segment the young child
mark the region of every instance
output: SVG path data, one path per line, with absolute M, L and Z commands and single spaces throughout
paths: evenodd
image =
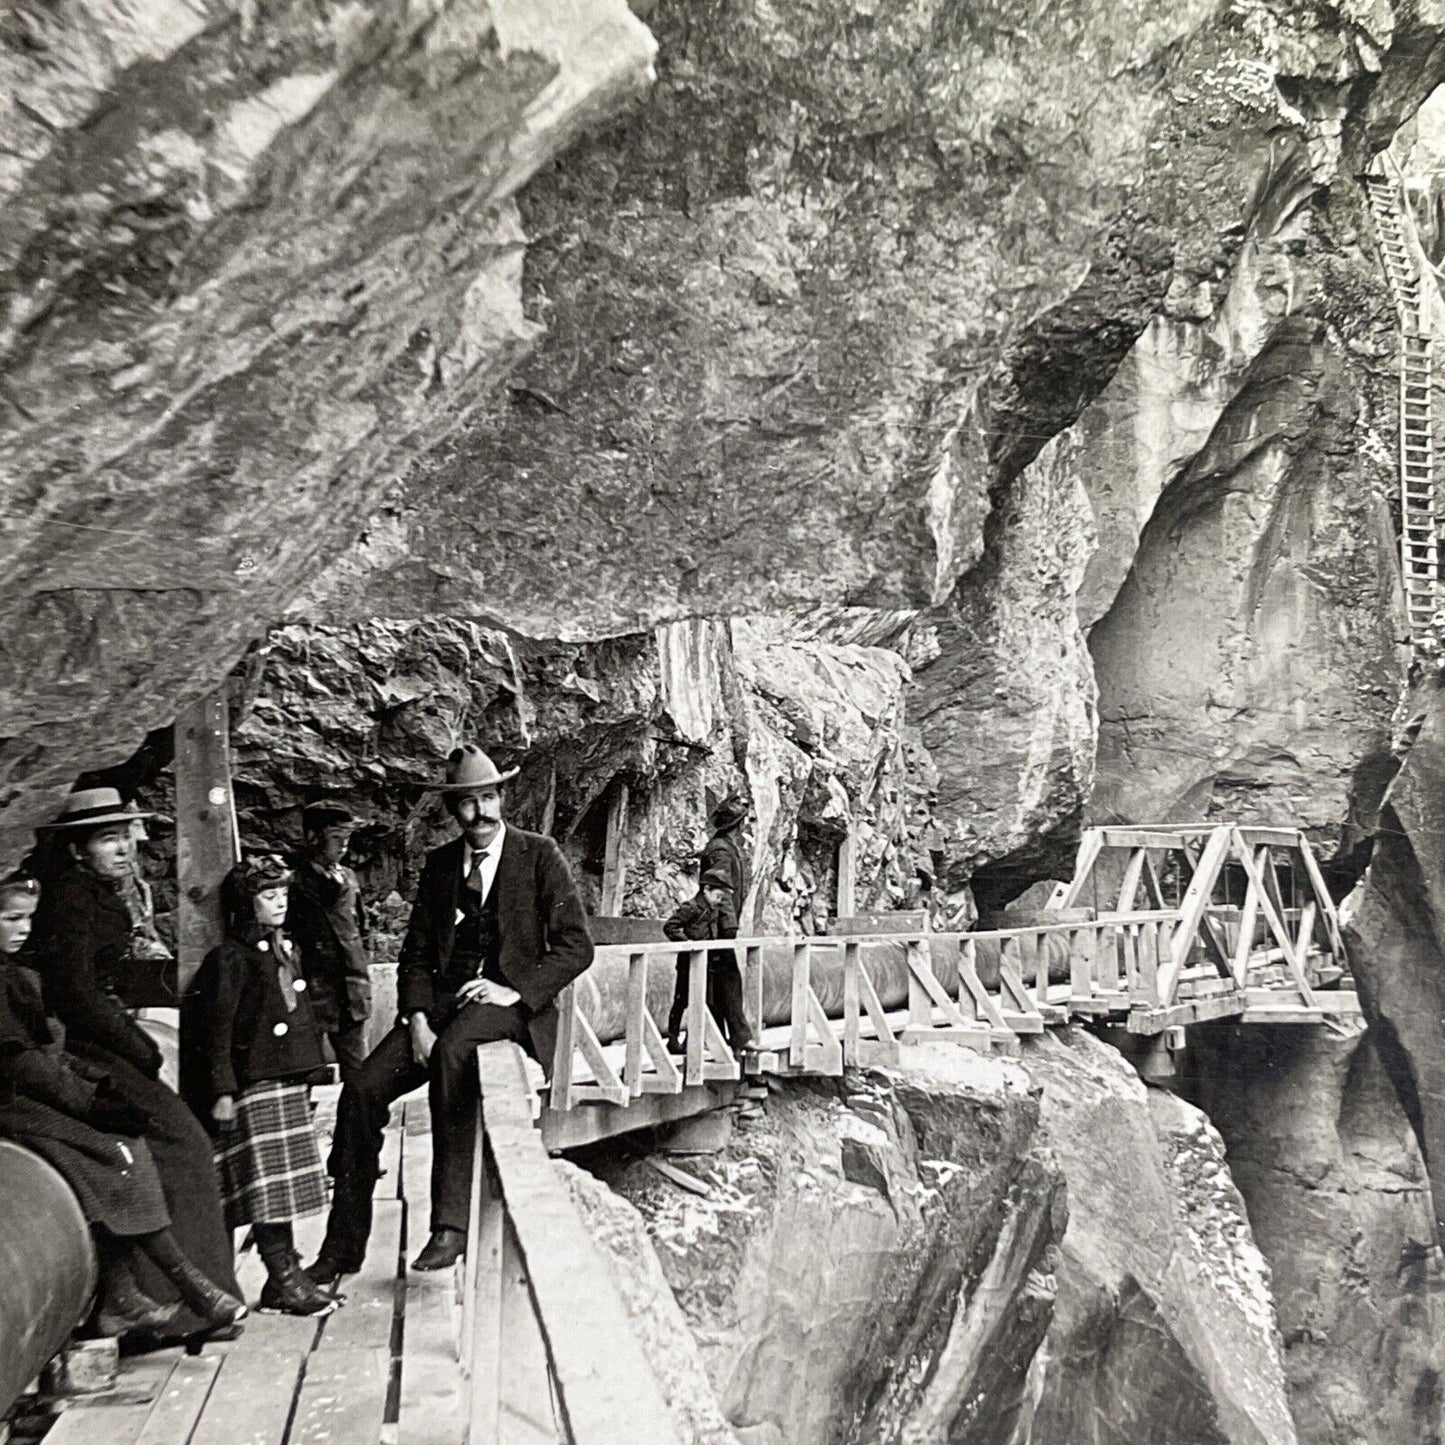
M 269 853 L 244 859 L 231 870 L 221 886 L 226 939 L 207 955 L 185 995 L 182 1018 L 182 1081 L 187 1100 L 214 1132 L 227 1222 L 233 1228 L 249 1224 L 268 1275 L 259 1307 L 299 1315 L 320 1314 L 336 1305 L 299 1270 L 291 1222 L 326 1208 L 325 1176 L 311 1117 L 308 1083 L 326 1075 L 322 1036 L 310 1008 L 296 948 L 284 931 L 291 874 L 281 858 Z
M 718 869 L 703 873 L 696 896 L 682 903 L 664 923 L 664 936 L 676 942 L 714 940 L 736 935 L 736 916 L 730 877 Z M 754 1040 L 743 1009 L 742 982 L 734 953 L 730 950 L 710 949 L 707 964 L 707 1002 L 734 1053 L 750 1047 Z M 677 964 L 676 983 L 667 1026 L 667 1046 L 670 1052 L 682 1052 L 679 1032 L 689 1001 L 689 963 L 685 956 Z
M 234 1328 L 247 1312 L 243 1303 L 215 1286 L 182 1253 L 172 1233 L 161 1180 L 143 1135 L 154 1121 L 117 1088 L 101 1066 L 59 1050 L 51 1037 L 35 975 L 15 961 L 29 935 L 41 888 L 34 879 L 14 874 L 0 882 L 0 1133 L 41 1154 L 67 1178 L 96 1234 L 103 1286 L 95 1325 L 101 1335 L 165 1337 L 172 1332 L 182 1312 L 182 1302 L 161 1303 L 140 1291 L 132 1270 L 142 1256 L 150 1260 L 171 1283 L 207 1332 Z

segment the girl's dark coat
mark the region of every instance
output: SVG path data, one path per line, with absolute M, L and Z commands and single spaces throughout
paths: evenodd
M 249 1085 L 270 1079 L 302 1082 L 325 1075 L 322 1036 L 304 989 L 289 988 L 294 1006 L 288 1009 L 283 975 L 274 937 L 251 930 L 245 938 L 229 937 L 206 956 L 187 992 L 182 1011 L 182 1091 L 202 1118 L 209 1119 L 211 1105 L 220 1095 L 237 1095 Z M 300 960 L 293 953 L 293 973 L 300 978 Z

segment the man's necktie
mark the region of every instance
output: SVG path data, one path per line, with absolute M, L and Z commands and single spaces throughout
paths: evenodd
M 482 871 L 483 860 L 487 855 L 482 852 L 476 852 L 473 856 L 471 868 L 465 881 L 467 887 L 480 896 L 484 890 Z

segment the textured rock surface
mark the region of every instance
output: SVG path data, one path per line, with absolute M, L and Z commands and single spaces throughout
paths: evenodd
M 1140 536 L 1127 578 L 1090 637 L 1100 696 L 1099 780 L 1088 810 L 1094 819 L 1227 817 L 1301 823 L 1336 844 L 1351 820 L 1378 802 L 1378 759 L 1388 753 L 1390 719 L 1405 671 L 1387 499 L 1395 486 L 1392 436 L 1396 412 L 1387 373 L 1397 345 L 1359 249 L 1338 244 L 1338 232 L 1362 221 L 1343 204 L 1316 214 L 1307 263 L 1289 258 L 1288 237 L 1276 236 L 1274 264 L 1235 280 L 1252 292 L 1235 303 L 1255 326 L 1272 326 L 1272 337 L 1244 372 L 1206 441 L 1164 490 Z
M 1150 1094 L 1113 1050 L 1081 1033 L 1031 1045 L 1021 1065 L 932 1044 L 910 1051 L 907 1070 L 847 1076 L 841 1088 L 792 1086 L 769 1098 L 765 1120 L 739 1128 L 720 1155 L 684 1161 L 710 1189 L 704 1200 L 664 1182 L 641 1162 L 611 1165 L 605 1175 L 641 1212 L 726 1413 L 743 1439 L 765 1441 L 1009 1440 L 1044 1445 L 1100 1441 L 1149 1445 L 1294 1442 L 1265 1265 L 1223 1160 L 1223 1145 L 1198 1110 L 1170 1096 Z M 987 1294 L 976 1283 L 990 1265 L 1010 1280 L 979 1358 L 987 1365 L 975 1399 L 961 1404 L 948 1385 L 965 1376 L 949 1346 L 971 1336 L 964 1322 Z M 1068 1192 L 1068 1223 L 1060 1242 L 1008 1276 L 998 1245 L 1046 1198 L 1057 1242 L 1063 1220 L 1060 1172 Z
M 1138 1445 L 1217 1445 L 1296 1441 L 1285 1391 L 1267 1266 L 1255 1245 L 1242 1201 L 1229 1176 L 1220 1139 L 1200 1112 L 1171 1095 L 1147 1089 L 1112 1048 L 1073 1031 L 1029 1045 L 1023 1064 L 1042 1092 L 1040 1128 L 1069 1185 L 1070 1226 L 1062 1245 L 1054 1321 L 1041 1353 L 1038 1403 L 1026 1439 L 1033 1445 L 1077 1445 L 1081 1442 L 1134 1442 Z
M 418 857 L 451 827 L 427 785 L 441 776 L 446 754 L 460 737 L 480 737 L 501 763 L 523 769 L 508 793 L 509 816 L 525 827 L 549 826 L 569 854 L 591 903 L 598 902 L 608 811 L 622 783 L 630 789 L 621 856 L 628 872 L 623 911 L 640 916 L 663 916 L 695 887 L 697 852 L 707 838 L 710 807 L 732 788 L 745 787 L 757 814 L 743 834 L 754 884 L 747 907 L 758 927 L 812 929 L 815 911 L 833 906 L 837 843 L 848 825 L 856 833 L 859 906 L 917 905 L 921 874 L 931 870 L 928 761 L 902 714 L 908 669 L 892 650 L 801 638 L 778 621 L 671 624 L 650 635 L 591 644 L 540 644 L 457 619 L 427 618 L 409 622 L 381 620 L 340 629 L 292 626 L 276 630 L 235 744 L 241 830 L 251 840 L 298 841 L 300 803 L 317 796 L 340 797 L 369 822 L 354 843 L 371 898 L 410 888 Z
M 611 1275 L 623 1299 L 631 1325 L 671 1413 L 680 1445 L 743 1445 L 721 1413 L 683 1315 L 669 1287 L 639 1214 L 632 1206 L 585 1171 L 559 1163 L 589 1239 L 611 1263 Z
M 683 1192 L 639 1162 L 607 1170 L 608 1181 L 640 1208 L 663 1268 L 696 1338 L 722 1408 L 744 1441 L 775 1445 L 841 1440 L 1007 1440 L 1021 1401 L 1023 1379 L 1053 1302 L 1045 1275 L 1050 1239 L 1065 1226 L 1060 1179 L 1033 1147 L 1038 1105 L 1018 1067 L 958 1050 L 920 1046 L 919 1069 L 886 1077 L 849 1075 L 842 1088 L 793 1086 L 768 1101 L 766 1117 L 737 1131 L 722 1154 L 684 1162 L 710 1189 L 705 1199 Z M 995 1313 L 978 1338 L 995 1349 L 967 1351 L 962 1339 L 970 1295 L 1002 1239 L 1016 1268 L 990 1303 Z M 977 1389 L 961 1399 L 951 1389 L 972 1364 Z M 1022 1241 L 1010 1228 L 1026 1220 Z
M 1269 1262 L 1294 1417 L 1301 1440 L 1313 1445 L 1426 1445 L 1439 1439 L 1443 1428 L 1440 1380 L 1445 1373 L 1445 1284 L 1439 1253 L 1430 1247 L 1433 1220 L 1419 1150 L 1373 1047 L 1362 1034 L 1346 1040 L 1324 1031 L 1221 1027 L 1192 1031 L 1190 1061 L 1200 1083 L 1195 1096 L 1225 1140 L 1231 1174 L 1245 1200 L 1255 1238 Z
M 523 236 L 514 195 L 572 137 L 647 85 L 654 43 L 621 0 L 461 0 L 432 7 L 145 0 L 137 5 L 11 6 L 0 41 L 0 196 L 0 476 L 4 483 L 0 782 L 11 828 L 44 819 L 80 767 L 116 760 L 221 676 L 330 556 L 355 537 L 395 471 L 452 427 L 538 333 L 520 303 Z
M 529 172 L 646 80 L 652 44 L 618 0 L 461 0 L 424 16 L 401 8 L 148 4 L 17 13 L 0 54 L 15 102 L 3 255 L 6 528 L 0 796 L 12 844 L 79 768 L 116 759 L 206 685 L 312 581 L 305 617 L 450 611 L 547 637 L 639 632 L 681 613 L 754 611 L 811 597 L 908 609 L 938 603 L 937 738 L 996 733 L 1003 761 L 953 762 L 939 780 L 959 835 L 949 879 L 1069 829 L 1089 780 L 1087 664 L 1065 599 L 1088 561 L 1075 478 L 1055 455 L 1027 482 L 1021 471 L 1101 390 L 1155 317 L 1227 327 L 1219 294 L 1282 176 L 1340 182 L 1432 88 L 1443 66 L 1434 8 L 1337 12 L 1284 0 L 1160 7 L 1134 0 L 1006 1 L 982 16 L 934 0 L 838 13 L 811 3 L 652 5 L 663 83 L 625 122 L 577 149 L 512 201 Z M 507 390 L 494 385 L 545 329 L 548 339 Z M 316 571 L 362 531 L 366 536 L 323 582 Z M 1101 590 L 1105 596 L 1128 548 L 1110 547 Z
M 1445 1239 L 1445 1025 L 1445 770 L 1445 691 L 1436 680 L 1421 688 L 1408 732 L 1414 739 L 1386 796 L 1368 872 L 1353 903 L 1347 942 L 1365 1013 L 1374 1031 L 1382 1057 L 1414 1129 L 1429 1171 L 1437 1239 Z

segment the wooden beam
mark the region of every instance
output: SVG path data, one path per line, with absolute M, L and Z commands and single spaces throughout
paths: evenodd
M 838 845 L 837 858 L 837 880 L 835 913 L 840 917 L 853 915 L 856 907 L 856 844 L 851 827 Z
M 627 825 L 629 802 L 629 786 L 624 781 L 610 797 L 608 812 L 602 887 L 598 912 L 605 915 L 617 915 L 621 913 L 626 881 L 626 868 L 622 847 Z
M 177 822 L 178 922 L 178 967 L 181 990 L 185 989 L 207 952 L 221 942 L 223 932 L 219 890 L 221 881 L 241 855 L 231 779 L 227 696 L 224 688 L 188 706 L 177 718 L 173 726 Z
M 478 1063 L 485 1131 L 553 1380 L 566 1439 L 587 1442 L 627 1438 L 655 1445 L 678 1445 L 678 1435 L 655 1374 L 642 1349 L 608 1264 L 600 1257 L 531 1121 L 531 1096 L 521 1049 L 512 1042 L 480 1046 Z
M 1088 880 L 1104 846 L 1103 832 L 1099 829 L 1089 829 L 1083 833 L 1077 855 L 1073 877 L 1063 891 L 1056 890 L 1048 905 L 1050 909 L 1062 909 L 1074 907 Z

